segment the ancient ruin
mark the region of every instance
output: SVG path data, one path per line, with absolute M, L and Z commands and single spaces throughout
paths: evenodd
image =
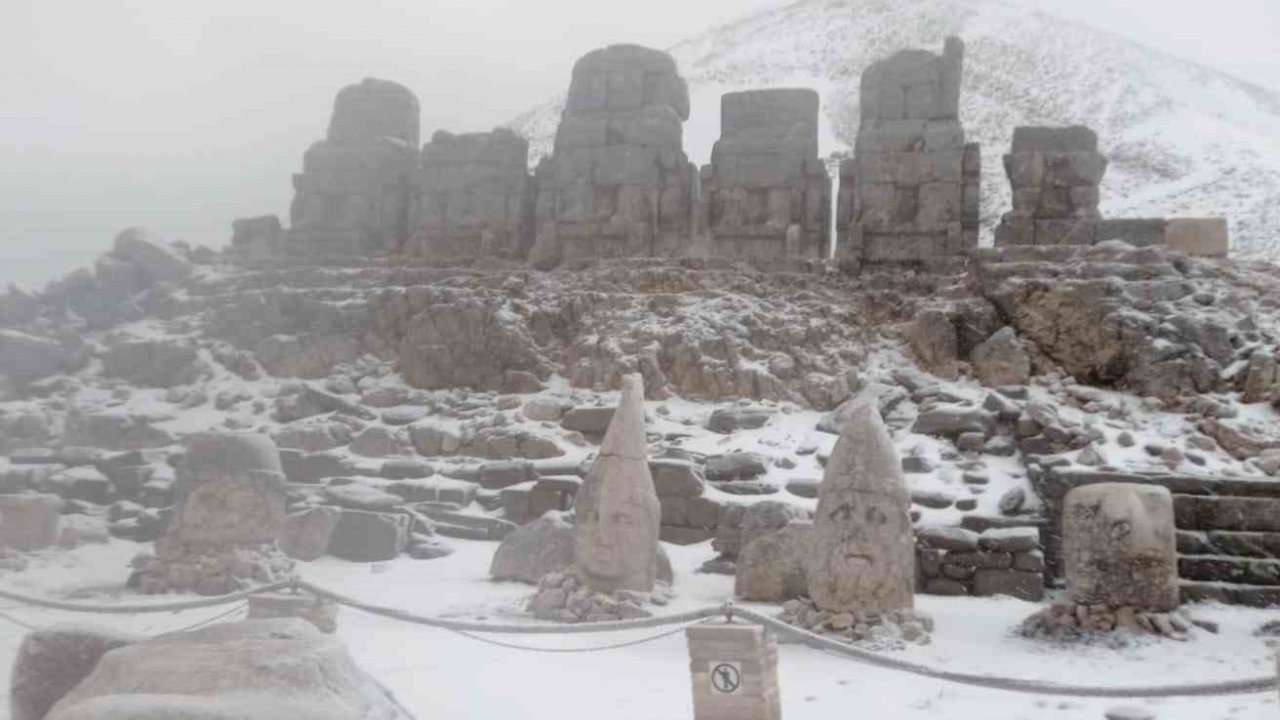
M 698 224 L 703 243 L 709 243 L 709 254 L 716 257 L 773 259 L 788 258 L 826 258 L 829 232 L 831 182 L 818 155 L 818 95 L 814 90 L 796 88 L 759 90 L 727 93 L 721 98 L 721 134 L 712 151 L 711 164 L 702 168 Z
M 411 234 L 411 221 L 416 215 L 420 183 L 419 110 L 417 98 L 407 88 L 390 81 L 367 78 L 359 83 L 343 88 L 336 97 L 326 139 L 312 145 L 304 155 L 302 173 L 294 175 L 295 194 L 290 211 L 290 228 L 287 239 L 288 252 L 302 256 L 368 256 L 398 252 Z
M 1016 129 L 1013 136 L 1012 152 L 1004 156 L 1004 167 L 1013 191 L 1013 210 L 1004 215 L 996 233 L 996 245 L 1091 245 L 1095 243 L 1096 228 L 1101 217 L 1098 207 L 1100 200 L 1099 186 L 1107 167 L 1107 160 L 1098 150 L 1097 134 L 1085 127 L 1074 126 L 1065 128 L 1021 127 Z M 1135 224 L 1131 231 L 1140 229 Z
M 965 132 L 958 116 L 964 45 L 958 38 L 948 38 L 940 56 L 921 50 L 904 50 L 867 68 L 862 75 L 860 94 L 861 120 L 853 158 L 841 162 L 837 217 L 837 255 L 846 262 L 917 262 L 957 255 L 978 245 L 980 146 L 965 141 Z
M 166 533 L 156 541 L 154 557 L 137 559 L 138 570 L 130 582 L 146 593 L 194 591 L 206 595 L 226 594 L 257 584 L 268 584 L 289 577 L 294 565 L 277 547 L 285 516 L 285 477 L 276 446 L 267 436 L 229 433 L 194 434 L 187 441 L 176 487 L 175 511 Z
M 422 256 L 433 262 L 456 262 L 488 257 L 520 260 L 526 255 L 532 242 L 532 217 L 534 189 L 528 170 L 528 141 L 505 128 L 497 128 L 490 132 L 455 134 L 437 131 L 422 151 L 423 175 L 419 211 L 416 221 L 417 231 L 407 249 L 409 254 Z
M 696 172 L 682 149 L 683 123 L 689 116 L 689 91 L 669 54 L 635 45 L 615 45 L 588 53 L 574 65 L 569 93 L 551 154 L 537 166 L 536 241 L 530 261 L 537 267 L 550 267 L 566 259 L 632 256 L 673 256 L 687 249 L 691 238 Z

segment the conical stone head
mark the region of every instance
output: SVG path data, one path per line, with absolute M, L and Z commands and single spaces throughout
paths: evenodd
M 646 456 L 642 377 L 633 373 L 622 379 L 622 398 L 604 438 L 599 453 L 576 497 L 575 569 L 578 576 L 591 589 L 604 592 L 620 590 L 652 591 L 656 579 L 660 508 Z
M 851 411 L 827 465 L 815 517 L 813 554 L 809 566 L 809 595 L 819 608 L 835 612 L 858 610 L 885 611 L 913 607 L 915 548 L 908 510 L 910 502 L 898 453 L 874 403 L 861 403 Z

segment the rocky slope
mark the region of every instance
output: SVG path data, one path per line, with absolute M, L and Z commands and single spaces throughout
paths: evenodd
M 909 46 L 937 50 L 948 35 L 959 35 L 967 44 L 960 116 L 971 138 L 983 144 L 984 158 L 982 214 L 987 237 L 1011 201 L 999 156 L 1008 151 L 1015 126 L 1085 124 L 1097 130 L 1111 164 L 1102 186 L 1102 212 L 1113 217 L 1228 216 L 1237 250 L 1275 252 L 1280 246 L 1280 217 L 1275 208 L 1280 189 L 1280 94 L 1183 60 L 1152 51 L 1100 29 L 1056 18 L 1009 0 L 809 0 L 780 7 L 710 31 L 670 48 L 690 84 L 693 113 L 685 128 L 685 146 L 694 161 L 706 163 L 719 132 L 719 97 L 724 91 L 793 84 L 812 87 L 822 93 L 824 109 L 823 154 L 851 149 L 858 129 L 860 73 L 873 62 Z M 549 150 L 562 104 L 562 97 L 519 117 L 511 126 L 531 138 L 534 155 Z
M 922 587 L 939 592 L 1035 592 L 1020 584 L 1053 556 L 1019 546 L 1018 568 L 981 574 L 937 554 L 978 544 L 984 530 L 1044 525 L 1042 505 L 1061 484 L 1102 477 L 1174 484 L 1190 495 L 1233 488 L 1280 498 L 1280 371 L 1280 271 L 1270 265 L 1195 259 L 1153 248 L 1017 248 L 981 251 L 944 274 L 885 269 L 851 276 L 821 263 L 773 274 L 738 265 L 649 260 L 581 264 L 546 273 L 501 263 L 462 269 L 412 268 L 393 258 L 356 267 L 284 267 L 253 271 L 128 230 L 92 271 L 77 272 L 38 295 L 0 295 L 0 453 L 0 495 L 37 490 L 59 496 L 89 536 L 152 540 L 166 524 L 183 436 L 217 428 L 267 433 L 277 442 L 291 485 L 290 553 L 305 560 L 327 554 L 366 562 L 406 552 L 426 559 L 449 553 L 447 538 L 498 539 L 549 511 L 566 509 L 608 422 L 621 375 L 639 371 L 645 378 L 651 453 L 668 542 L 716 541 L 707 556 L 709 571 L 732 572 L 738 553 L 750 540 L 810 511 L 844 411 L 853 397 L 875 398 L 903 457 L 922 545 Z M 1257 563 L 1213 544 L 1228 517 L 1189 503 L 1184 525 L 1188 552 L 1204 559 L 1188 564 L 1187 579 L 1258 583 Z

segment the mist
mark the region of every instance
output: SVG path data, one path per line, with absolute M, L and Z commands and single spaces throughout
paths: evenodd
M 214 5 L 185 1 L 136 0 L 91 4 L 62 0 L 17 0 L 0 9 L 0 89 L 7 101 L 0 108 L 0 284 L 14 282 L 33 287 L 92 261 L 119 229 L 139 223 L 174 238 L 218 248 L 228 243 L 232 218 L 267 213 L 287 214 L 291 182 L 306 146 L 323 137 L 334 94 L 341 86 L 371 75 L 408 85 L 421 99 L 423 139 L 437 129 L 484 130 L 506 121 L 566 89 L 573 60 L 593 48 L 624 41 L 665 48 L 715 25 L 778 4 L 767 0 L 654 1 L 635 6 L 558 0 L 539 3 L 394 1 L 372 6 L 265 0 L 232 0 Z M 1108 29 L 1157 48 L 1272 87 L 1280 87 L 1280 61 L 1273 49 L 1278 10 L 1261 0 L 1188 8 L 1153 2 L 1129 3 L 1118 9 L 1101 0 L 1025 0 L 1068 18 Z

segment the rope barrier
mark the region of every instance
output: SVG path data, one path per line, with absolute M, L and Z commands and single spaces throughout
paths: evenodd
M 811 646 L 861 662 L 875 666 L 945 681 L 986 688 L 1033 694 L 1098 698 L 1147 698 L 1198 697 L 1273 692 L 1277 689 L 1277 678 L 1270 676 L 1243 680 L 1195 685 L 1138 686 L 1134 687 L 1084 686 L 1065 685 L 1051 682 L 962 673 L 938 669 L 866 651 L 785 623 L 753 611 L 739 608 L 735 611 L 740 616 L 771 628 L 776 632 L 798 638 Z
M 678 614 L 623 621 L 570 624 L 498 624 L 455 621 L 419 615 L 404 610 L 365 603 L 303 581 L 297 587 L 322 598 L 375 615 L 406 622 L 456 631 L 503 634 L 573 634 L 610 632 L 658 627 L 673 624 L 688 623 L 723 615 L 724 607 L 710 607 Z
M 497 624 L 448 620 L 364 602 L 297 579 L 215 598 L 158 605 L 96 605 L 46 600 L 0 590 L 0 597 L 38 607 L 88 613 L 129 614 L 179 611 L 234 603 L 255 595 L 290 588 L 308 592 L 318 597 L 377 616 L 450 631 L 472 640 L 514 650 L 551 653 L 598 652 L 640 645 L 677 634 L 693 624 L 721 616 L 727 622 L 746 620 L 764 625 L 780 635 L 795 637 L 811 647 L 870 665 L 939 680 L 984 688 L 1032 694 L 1097 698 L 1147 698 L 1204 697 L 1274 692 L 1279 681 L 1271 676 L 1207 684 L 1121 687 L 1068 685 L 1051 682 L 948 671 L 878 654 L 779 621 L 766 615 L 727 603 L 677 614 L 624 621 L 571 624 Z M 561 635 L 613 632 L 668 626 L 680 626 L 649 637 L 589 648 L 544 648 L 482 638 L 476 633 Z M 185 629 L 190 630 L 216 622 L 244 609 L 243 604 Z M 0 613 L 0 617 L 32 630 L 31 626 Z
M 0 597 L 32 606 L 50 609 L 95 614 L 138 614 L 174 612 L 224 605 L 247 599 L 254 595 L 278 591 L 293 586 L 293 580 L 284 581 L 231 594 L 190 601 L 183 601 L 161 604 L 109 605 L 100 605 L 59 601 L 32 597 L 0 589 Z

